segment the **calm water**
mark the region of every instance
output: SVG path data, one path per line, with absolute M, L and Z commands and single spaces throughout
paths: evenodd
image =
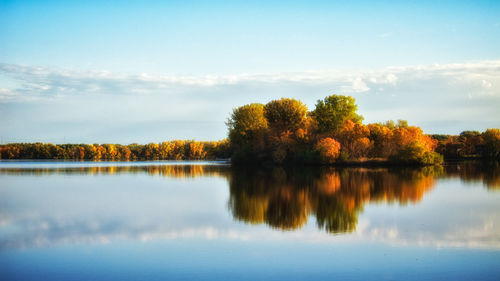
M 87 163 L 77 162 L 0 162 L 0 280 L 292 280 L 443 280 L 500 280 L 500 167 L 496 164 L 464 164 L 411 169 L 361 168 L 336 169 L 332 168 L 269 169 L 263 170 L 232 168 L 224 163 L 180 162 Z

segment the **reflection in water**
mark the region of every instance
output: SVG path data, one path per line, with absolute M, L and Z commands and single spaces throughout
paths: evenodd
M 312 167 L 295 170 L 286 170 L 279 168 L 268 170 L 232 169 L 230 181 L 230 196 L 229 205 L 234 217 L 239 220 L 255 224 L 266 223 L 272 227 L 287 230 L 299 228 L 307 222 L 309 215 L 315 215 L 319 227 L 331 233 L 351 232 L 355 230 L 358 219 L 358 215 L 366 202 L 384 202 L 404 204 L 420 201 L 425 193 L 433 187 L 435 176 L 442 173 L 442 167 L 429 167 L 418 169 L 399 169 L 395 170 L 381 169 L 341 169 Z
M 312 167 L 288 170 L 288 173 L 293 173 L 294 177 L 286 176 L 287 172 L 279 167 L 274 172 L 262 170 L 258 171 L 253 168 L 245 168 L 253 177 L 268 176 L 272 174 L 280 174 L 292 181 L 299 179 L 305 182 L 294 182 L 302 186 L 306 182 L 315 181 L 314 185 L 319 189 L 323 189 L 324 193 L 333 193 L 340 185 L 341 179 L 346 180 L 345 173 L 359 173 L 363 171 L 375 175 L 387 172 L 394 174 L 399 174 L 399 179 L 410 183 L 416 173 L 434 178 L 450 178 L 457 177 L 466 182 L 477 182 L 482 183 L 489 189 L 500 189 L 500 162 L 461 162 L 454 164 L 448 164 L 443 167 L 439 166 L 433 167 L 398 169 L 391 169 L 355 168 L 343 169 L 343 176 L 339 177 L 341 169 L 322 167 Z M 23 162 L 4 162 L 0 162 L 0 174 L 19 175 L 49 175 L 53 174 L 80 175 L 94 175 L 133 174 L 144 174 L 174 178 L 217 177 L 229 178 L 229 176 L 244 179 L 250 176 L 223 163 L 203 164 L 212 162 L 205 162 L 201 164 L 171 164 L 157 165 L 153 163 L 139 164 L 142 162 L 133 162 L 129 165 L 125 162 L 112 163 L 102 162 L 68 162 L 74 164 L 84 163 L 86 165 L 68 165 L 64 162 L 57 162 L 56 166 L 42 167 L 47 164 L 27 168 L 23 166 Z M 13 163 L 17 163 L 14 167 L 8 165 Z M 411 177 L 405 179 L 406 175 Z M 109 165 L 99 165 L 104 163 Z M 121 164 L 116 166 L 112 164 Z
M 492 162 L 471 162 L 459 163 L 452 165 L 451 164 L 446 166 L 446 177 L 459 177 L 462 181 L 467 182 L 482 182 L 488 189 L 495 190 L 500 190 L 500 163 L 496 161 Z
M 315 167 L 291 169 L 237 169 L 224 165 L 161 165 L 136 162 L 129 165 L 64 163 L 40 164 L 23 165 L 19 164 L 0 165 L 0 279 L 29 280 L 107 279 L 111 280 L 164 279 L 200 280 L 241 279 L 311 280 L 340 279 L 424 279 L 478 280 L 490 275 L 492 280 L 499 280 L 500 220 L 499 166 L 470 163 L 413 169 L 392 169 Z M 292 232 L 273 231 L 270 227 L 280 230 L 297 230 Z M 393 208 L 401 205 L 411 205 L 403 208 Z
M 290 169 L 277 168 L 271 169 L 232 168 L 226 165 L 163 165 L 101 166 L 67 167 L 62 162 L 61 167 L 43 168 L 0 167 L 0 175 L 21 179 L 19 188 L 14 185 L 10 188 L 0 181 L 0 191 L 3 198 L 3 205 L 0 209 L 0 224 L 11 241 L 0 241 L 0 245 L 34 244 L 19 242 L 19 233 L 28 233 L 31 228 L 36 234 L 45 229 L 52 229 L 50 233 L 57 233 L 67 238 L 65 235 L 99 230 L 98 225 L 111 229 L 119 225 L 129 225 L 130 221 L 142 224 L 133 227 L 137 233 L 157 232 L 176 230 L 186 217 L 194 217 L 197 210 L 206 213 L 224 204 L 204 199 L 214 193 L 214 189 L 169 189 L 162 185 L 160 189 L 134 189 L 132 178 L 113 177 L 106 179 L 79 178 L 72 182 L 66 179 L 61 183 L 73 187 L 57 189 L 53 187 L 37 188 L 38 183 L 29 180 L 30 176 L 83 175 L 114 175 L 139 174 L 179 179 L 205 177 L 203 185 L 212 183 L 214 177 L 227 181 L 229 186 L 228 201 L 229 210 L 234 219 L 251 224 L 266 224 L 276 229 L 291 230 L 302 228 L 313 216 L 319 228 L 329 233 L 347 233 L 355 231 L 358 225 L 358 217 L 367 203 L 383 203 L 403 205 L 420 202 L 426 193 L 430 191 L 439 179 L 456 178 L 466 182 L 481 182 L 490 190 L 500 190 L 500 166 L 496 163 L 463 163 L 441 167 L 407 168 L 403 169 L 387 168 L 355 168 L 305 167 Z M 77 219 L 89 228 L 74 229 Z M 106 185 L 119 185 L 114 189 L 91 189 Z M 171 218 L 174 212 L 181 215 L 175 222 Z M 108 204 L 115 207 L 116 214 L 111 214 Z M 89 211 L 95 212 L 102 221 L 94 222 L 95 214 Z M 40 198 L 45 198 L 50 204 L 42 205 Z M 123 179 L 131 186 L 127 190 L 122 183 Z M 128 226 L 123 228 L 123 232 L 131 232 Z M 95 202 L 95 207 L 88 207 L 89 202 Z M 81 210 L 77 205 L 85 201 Z M 52 183 L 52 179 L 44 178 L 46 182 Z M 134 195 L 126 198 L 127 191 Z M 61 218 L 61 214 L 67 214 L 67 218 Z M 75 182 L 81 183 L 79 187 L 74 186 Z M 158 219 L 155 214 L 164 214 Z M 136 185 L 145 183 L 137 180 Z M 44 216 L 39 214 L 43 211 L 47 211 Z M 158 222 L 169 221 L 167 225 Z M 206 218 L 197 220 L 205 222 Z M 65 202 L 73 202 L 66 206 Z M 30 201 L 34 194 L 35 199 Z
M 152 176 L 162 176 L 172 178 L 218 177 L 226 177 L 229 171 L 229 166 L 223 165 L 148 165 L 144 166 L 136 165 L 134 166 L 92 166 L 44 168 L 21 168 L 17 167 L 13 168 L 0 168 L 0 174 L 37 175 L 65 174 L 70 175 L 80 174 L 81 175 L 97 175 L 101 174 L 105 175 L 122 174 L 136 174 L 145 173 Z

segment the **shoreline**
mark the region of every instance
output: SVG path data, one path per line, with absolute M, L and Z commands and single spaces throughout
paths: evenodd
M 374 159 L 352 160 L 332 163 L 328 164 L 316 163 L 283 163 L 279 165 L 270 162 L 260 163 L 233 163 L 230 159 L 188 160 L 80 160 L 58 159 L 0 159 L 0 165 L 5 164 L 36 164 L 47 165 L 59 163 L 80 164 L 85 166 L 89 165 L 118 166 L 140 166 L 145 164 L 150 165 L 226 165 L 238 168 L 247 167 L 261 167 L 265 168 L 272 167 L 357 167 L 414 167 L 437 166 L 466 162 L 489 162 L 492 160 L 479 157 L 474 158 L 454 159 L 445 160 L 442 164 L 432 164 L 410 163 L 398 162 L 385 159 Z

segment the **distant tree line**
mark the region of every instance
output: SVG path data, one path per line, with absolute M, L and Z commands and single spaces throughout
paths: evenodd
M 59 159 L 63 160 L 122 161 L 147 160 L 210 160 L 230 157 L 229 142 L 226 140 L 210 142 L 206 142 L 178 140 L 159 143 L 121 145 L 119 144 L 62 144 L 40 143 L 15 143 L 4 145 L 0 145 L 0 153 L 1 159 Z
M 500 160 L 500 129 L 488 129 L 481 133 L 477 131 L 464 131 L 458 135 L 431 135 L 431 137 L 438 141 L 436 151 L 444 156 L 445 160 L 452 160 L 475 159 L 479 158 L 486 159 L 495 159 Z

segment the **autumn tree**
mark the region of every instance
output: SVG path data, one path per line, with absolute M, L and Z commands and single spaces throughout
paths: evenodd
M 264 116 L 264 105 L 256 103 L 245 105 L 234 109 L 232 114 L 230 118 L 226 123 L 229 129 L 229 137 L 230 141 L 234 144 L 241 144 L 245 142 L 250 140 L 257 135 L 262 133 L 263 130 L 267 129 L 268 125 L 267 119 Z
M 171 147 L 170 154 L 168 159 L 177 160 L 186 159 L 184 158 L 186 155 L 185 151 L 186 149 L 186 141 L 180 140 L 176 140 L 172 142 L 171 143 Z
M 483 134 L 482 132 L 482 137 L 484 141 L 484 155 L 489 158 L 495 158 L 500 160 L 500 129 L 487 129 Z
M 119 147 L 119 153 L 121 157 L 121 160 L 127 161 L 131 160 L 132 153 L 129 147 L 121 145 Z
M 370 154 L 371 157 L 378 157 L 387 158 L 391 153 L 391 147 L 390 142 L 393 135 L 393 130 L 382 124 L 378 123 L 376 124 L 368 124 L 368 128 L 370 132 L 369 138 L 372 142 L 372 146 Z
M 416 164 L 437 164 L 442 163 L 443 159 L 441 155 L 427 148 L 424 143 L 417 141 L 413 141 L 400 149 L 399 149 L 396 154 L 391 157 L 393 161 L 396 161 L 401 163 Z
M 407 127 L 403 126 L 393 129 L 393 135 L 390 142 L 392 151 L 390 157 L 393 161 L 412 164 L 438 164 L 443 161 L 443 157 L 434 151 L 437 146 L 437 141 L 426 135 L 422 131 L 419 127 L 411 126 Z
M 265 137 L 268 127 L 268 122 L 264 115 L 264 105 L 256 103 L 253 103 L 233 109 L 231 116 L 226 123 L 229 130 L 229 139 L 231 148 L 233 151 L 232 159 L 236 161 L 248 162 L 257 161 L 261 157 L 266 145 L 265 141 Z
M 274 100 L 268 103 L 264 107 L 264 115 L 271 129 L 278 133 L 287 132 L 294 132 L 305 125 L 307 112 L 308 112 L 307 107 L 300 100 L 285 98 L 278 100 Z
M 460 151 L 463 156 L 467 156 L 472 155 L 477 153 L 477 149 L 479 146 L 483 141 L 482 136 L 481 138 L 481 133 L 477 131 L 463 131 L 459 136 L 458 140 L 461 144 L 461 146 Z
M 289 160 L 293 158 L 296 151 L 297 140 L 303 141 L 305 137 L 307 118 L 307 108 L 301 101 L 293 99 L 283 98 L 279 100 L 274 100 L 268 103 L 264 107 L 264 114 L 269 126 L 268 134 L 266 139 L 267 143 L 267 147 L 270 152 L 271 159 L 274 163 L 281 164 L 287 159 Z
M 335 139 L 327 137 L 322 139 L 315 145 L 315 149 L 319 152 L 320 156 L 320 158 L 323 163 L 330 164 L 335 162 L 339 156 L 340 152 L 340 147 L 341 147 L 340 143 L 335 140 Z
M 371 146 L 371 142 L 369 139 L 370 131 L 368 127 L 360 123 L 355 123 L 350 120 L 346 120 L 343 125 L 336 134 L 341 144 L 342 150 L 346 156 L 343 157 L 348 158 L 356 159 L 358 158 L 367 157 Z
M 204 149 L 204 144 L 200 142 L 197 142 L 193 141 L 189 143 L 189 159 L 194 159 L 198 160 L 202 159 L 206 156 L 206 152 Z
M 331 95 L 322 100 L 318 100 L 315 109 L 315 110 L 310 113 L 317 122 L 318 130 L 321 133 L 333 133 L 340 129 L 347 120 L 350 120 L 355 123 L 359 123 L 363 120 L 363 116 L 356 114 L 357 106 L 355 103 L 355 99 L 349 96 L 337 95 Z

